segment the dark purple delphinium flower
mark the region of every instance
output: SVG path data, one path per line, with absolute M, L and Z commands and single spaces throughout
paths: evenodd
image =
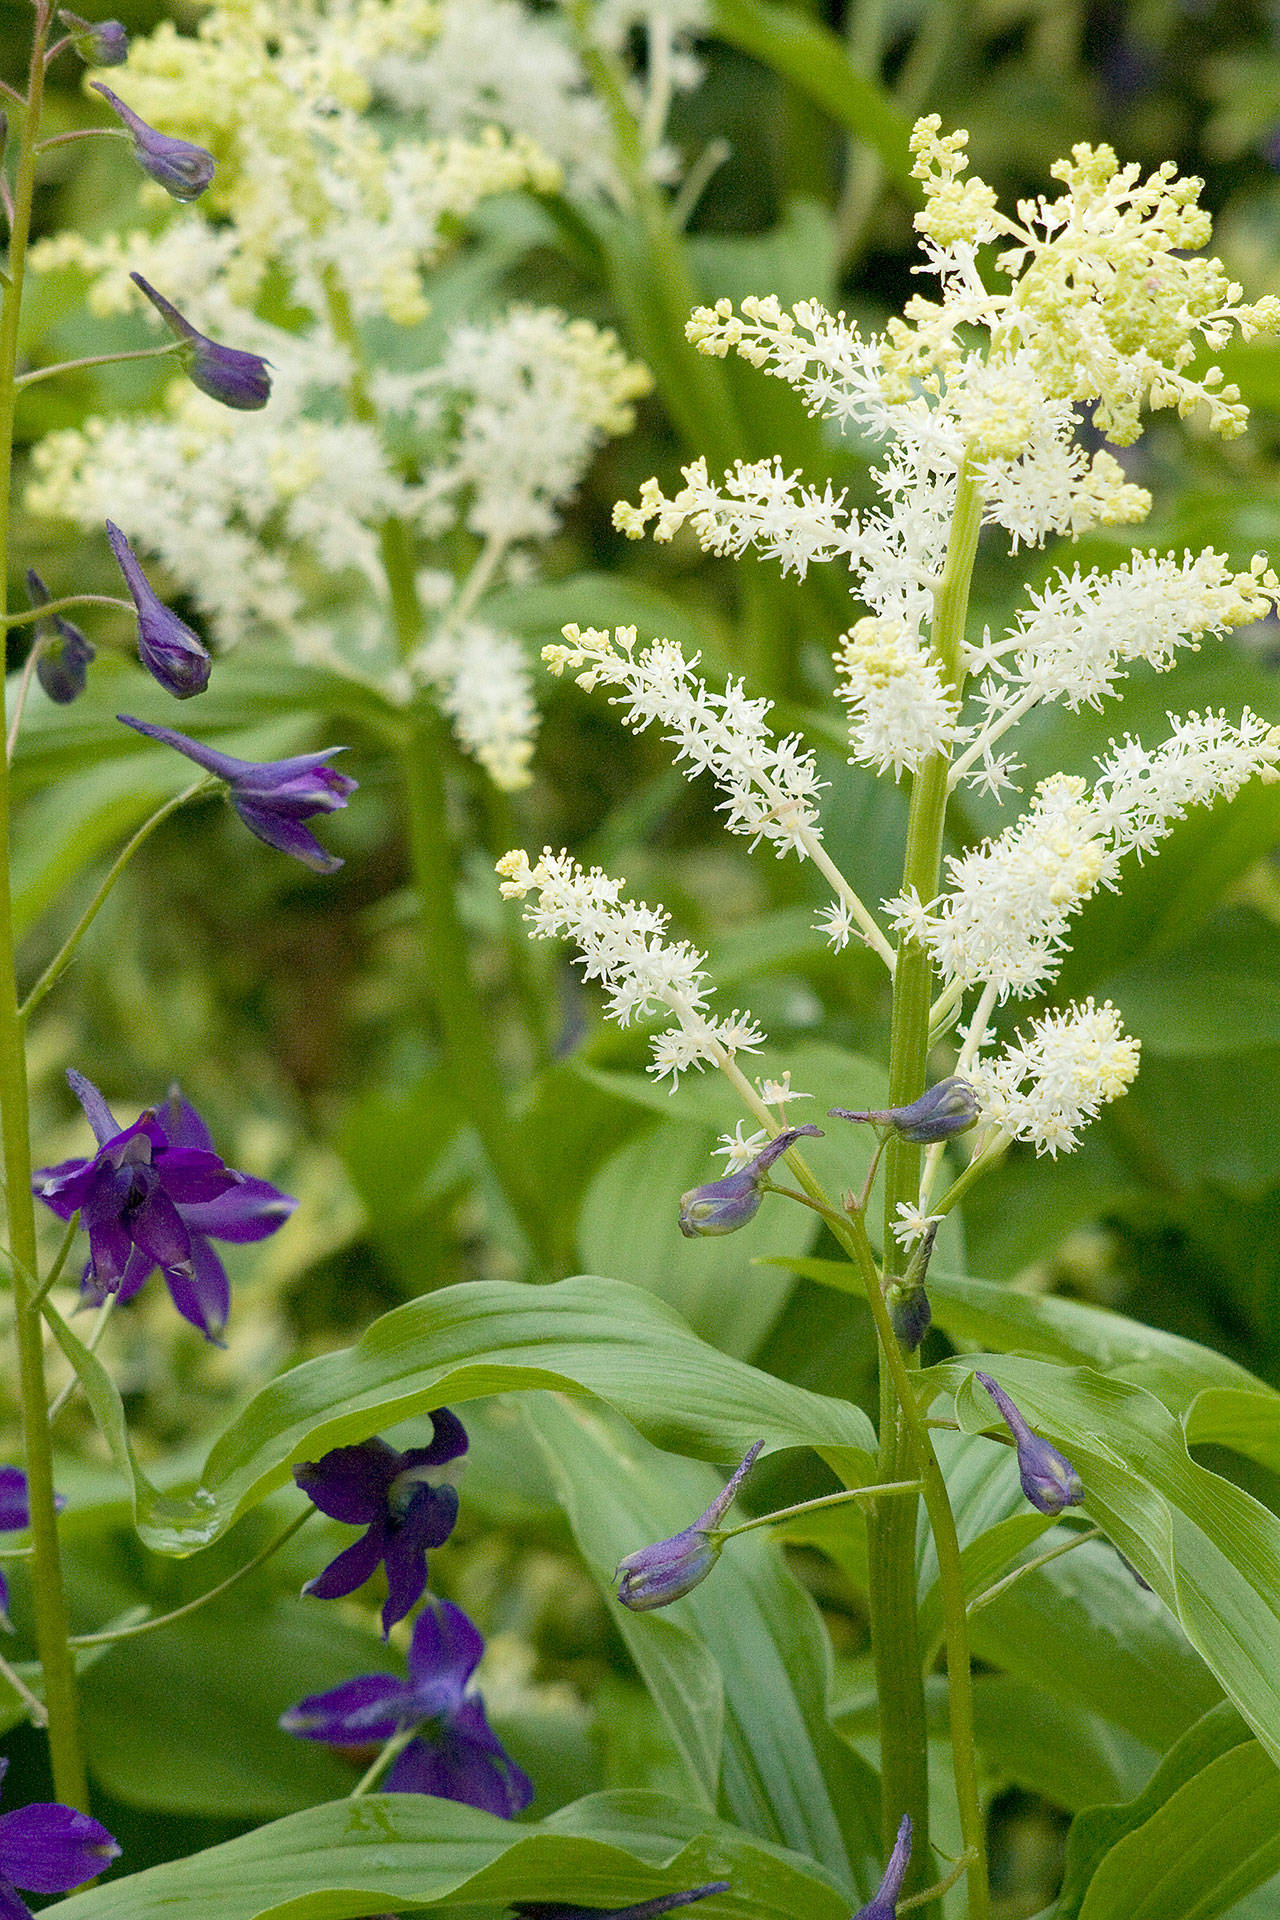
M 112 551 L 123 574 L 137 612 L 139 654 L 143 664 L 162 687 L 179 699 L 187 698 L 206 690 L 212 663 L 209 654 L 197 635 L 159 599 L 150 585 L 124 533 L 108 520 L 105 527 Z
M 105 84 L 97 81 L 90 83 L 119 117 L 132 138 L 135 158 L 146 173 L 176 199 L 186 202 L 199 197 L 212 181 L 215 169 L 214 157 L 207 150 L 191 142 L 165 135 L 150 127 Z
M 519 1901 L 514 1903 L 512 1912 L 522 1920 L 651 1920 L 716 1894 L 729 1891 L 730 1881 L 717 1881 L 698 1888 L 667 1895 L 622 1908 L 608 1909 L 535 1901 Z
M 993 1378 L 977 1371 L 974 1376 L 990 1395 L 1015 1438 L 1018 1466 L 1023 1492 L 1031 1504 L 1046 1515 L 1056 1515 L 1069 1505 L 1079 1504 L 1084 1499 L 1084 1489 L 1078 1473 L 1069 1461 L 1047 1441 L 1034 1433 L 1014 1403 Z
M 266 359 L 253 352 L 224 347 L 201 333 L 162 295 L 135 271 L 129 276 L 155 308 L 181 344 L 177 356 L 193 384 L 216 401 L 236 410 L 259 410 L 267 404 L 272 384 Z
M 347 750 L 339 746 L 278 761 L 258 763 L 227 756 L 181 733 L 122 714 L 116 717 L 125 725 L 176 750 L 227 783 L 230 803 L 249 830 L 268 844 L 295 857 L 315 871 L 328 874 L 342 866 L 343 860 L 326 852 L 302 822 L 314 814 L 344 808 L 359 783 L 325 764 L 332 755 Z
M 530 1804 L 533 1784 L 507 1753 L 487 1723 L 482 1698 L 466 1689 L 485 1648 L 481 1635 L 463 1612 L 445 1600 L 425 1608 L 415 1623 L 408 1658 L 408 1682 L 383 1673 L 361 1676 L 325 1693 L 303 1699 L 280 1718 L 281 1728 L 298 1736 L 340 1746 L 382 1745 L 399 1732 L 415 1729 L 415 1736 L 397 1757 L 381 1785 L 387 1792 L 418 1792 L 463 1802 L 508 1819 Z
M 318 1598 L 344 1597 L 364 1585 L 380 1563 L 385 1565 L 389 1593 L 382 1611 L 383 1636 L 415 1606 L 427 1583 L 426 1551 L 442 1545 L 455 1528 L 459 1499 L 453 1485 L 432 1483 L 432 1470 L 463 1455 L 469 1442 L 461 1422 L 446 1408 L 433 1412 L 434 1432 L 430 1445 L 400 1452 L 378 1437 L 327 1452 L 318 1462 L 304 1462 L 293 1467 L 294 1480 L 322 1512 L 345 1523 L 366 1527 L 364 1535 L 341 1553 L 302 1590 Z
M 897 1902 L 909 1863 L 912 1844 L 912 1823 L 909 1816 L 904 1816 L 883 1878 L 876 1895 L 851 1920 L 896 1920 Z
M 738 1171 L 688 1191 L 681 1196 L 679 1226 L 685 1237 L 719 1236 L 736 1230 L 753 1219 L 762 1201 L 761 1183 L 772 1164 L 801 1136 L 821 1136 L 821 1130 L 812 1124 L 782 1131 Z
M 121 22 L 114 20 L 90 22 L 65 9 L 59 9 L 58 16 L 69 30 L 69 38 L 78 57 L 90 66 L 112 67 L 126 63 L 129 49 L 129 36 Z
M 722 1547 L 715 1530 L 736 1496 L 740 1484 L 764 1445 L 764 1440 L 755 1441 L 720 1494 L 690 1527 L 670 1538 L 637 1550 L 620 1561 L 614 1575 L 619 1579 L 618 1600 L 634 1612 L 656 1609 L 684 1595 L 708 1575 L 718 1558 Z
M 34 638 L 41 648 L 36 663 L 36 676 L 45 693 L 58 704 L 70 704 L 84 691 L 87 680 L 87 668 L 95 657 L 95 650 L 79 628 L 55 615 L 52 621 L 58 644 L 51 643 L 47 636 L 48 623 L 42 620 L 35 623 Z M 27 569 L 26 578 L 30 603 L 34 608 L 48 604 L 50 596 L 44 582 L 34 569 Z
M 971 1128 L 979 1119 L 980 1108 L 972 1087 L 961 1077 L 953 1076 L 932 1086 L 915 1101 L 906 1106 L 879 1110 L 828 1109 L 830 1116 L 892 1128 L 903 1140 L 914 1143 L 932 1143 L 950 1138 Z
M 99 1150 L 92 1160 L 73 1159 L 35 1174 L 34 1190 L 59 1218 L 67 1221 L 77 1209 L 90 1238 L 90 1258 L 83 1281 L 86 1298 L 96 1305 L 112 1293 L 129 1300 L 159 1266 L 179 1313 L 216 1345 L 231 1305 L 228 1277 L 210 1239 L 239 1243 L 264 1239 L 285 1223 L 296 1203 L 269 1183 L 227 1168 L 214 1150 L 205 1123 L 175 1087 L 162 1109 L 145 1111 L 131 1127 L 121 1130 L 98 1090 L 74 1070 L 67 1077 L 94 1130 Z
M 26 1529 L 30 1523 L 28 1484 L 24 1471 L 14 1465 L 0 1466 L 0 1532 L 12 1532 Z M 0 1625 L 7 1631 L 13 1631 L 8 1616 L 8 1585 L 2 1569 L 0 1569 Z M 65 1504 L 64 1496 L 54 1494 L 54 1502 L 56 1509 L 61 1510 Z M 0 1920 L 3 1916 L 3 1910 L 0 1906 Z
M 32 1920 L 30 1910 L 18 1896 L 17 1889 L 41 1893 L 66 1892 L 97 1876 L 120 1851 L 118 1844 L 101 1824 L 77 1810 L 55 1803 L 36 1803 L 0 1816 L 0 1920 Z M 9 1760 L 0 1758 L 0 1782 L 8 1770 Z

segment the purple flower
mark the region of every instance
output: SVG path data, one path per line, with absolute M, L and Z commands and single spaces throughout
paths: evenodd
M 670 1538 L 638 1550 L 621 1560 L 614 1574 L 619 1580 L 618 1600 L 633 1611 L 653 1610 L 683 1596 L 704 1579 L 720 1556 L 721 1544 L 716 1528 L 736 1496 L 737 1490 L 764 1445 L 764 1440 L 755 1441 L 721 1493 L 690 1527 Z
M 112 1293 L 129 1300 L 159 1266 L 178 1312 L 216 1345 L 231 1305 L 228 1277 L 210 1239 L 239 1243 L 262 1240 L 283 1225 L 297 1203 L 265 1181 L 228 1169 L 216 1153 L 204 1122 L 175 1087 L 162 1109 L 145 1111 L 131 1127 L 121 1130 L 98 1090 L 72 1070 L 67 1077 L 94 1130 L 99 1152 L 90 1160 L 71 1160 L 36 1173 L 33 1190 L 58 1217 L 67 1221 L 78 1208 L 90 1241 L 90 1258 L 84 1274 L 84 1295 L 95 1305 Z
M 204 336 L 162 295 L 135 271 L 129 276 L 149 300 L 181 344 L 178 357 L 193 384 L 216 401 L 237 410 L 258 410 L 266 405 L 272 388 L 266 359 L 252 352 L 225 347 Z
M 107 520 L 106 533 L 114 555 L 123 574 L 137 612 L 139 654 L 143 664 L 160 685 L 179 699 L 187 698 L 206 690 L 212 662 L 200 638 L 160 601 L 147 580 L 126 537 L 119 528 Z
M 382 1611 L 383 1636 L 416 1605 L 427 1583 L 426 1551 L 444 1544 L 456 1524 L 459 1497 L 451 1484 L 433 1484 L 431 1470 L 463 1455 L 469 1442 L 462 1424 L 447 1408 L 433 1412 L 434 1432 L 429 1446 L 400 1452 L 378 1437 L 327 1452 L 318 1462 L 303 1462 L 293 1468 L 295 1481 L 322 1512 L 343 1522 L 367 1528 L 362 1537 L 342 1552 L 302 1590 L 318 1598 L 344 1597 L 366 1583 L 381 1562 L 386 1568 L 388 1596 Z
M 174 198 L 186 202 L 199 197 L 211 183 L 215 169 L 214 158 L 207 150 L 191 142 L 162 134 L 148 125 L 105 84 L 97 81 L 89 83 L 104 99 L 121 120 L 132 138 L 135 158 L 144 171 Z
M 30 1523 L 28 1485 L 25 1473 L 15 1465 L 0 1466 L 0 1532 L 12 1532 L 26 1529 Z M 8 1631 L 13 1631 L 8 1616 L 8 1584 L 0 1568 L 0 1624 Z M 55 1494 L 54 1505 L 59 1511 L 66 1504 L 63 1496 Z M 4 1919 L 0 1908 L 0 1920 Z
M 979 1119 L 980 1108 L 972 1087 L 960 1076 L 953 1076 L 936 1084 L 908 1106 L 878 1110 L 828 1109 L 830 1116 L 893 1128 L 903 1140 L 915 1143 L 930 1143 L 947 1139 L 971 1128 Z
M 127 62 L 129 47 L 129 37 L 125 28 L 119 21 L 88 22 L 66 9 L 59 9 L 59 17 L 67 26 L 72 45 L 78 57 L 87 64 L 100 67 L 113 67 Z
M 1017 1458 L 1022 1489 L 1029 1502 L 1045 1515 L 1056 1515 L 1069 1505 L 1079 1504 L 1084 1499 L 1084 1488 L 1078 1473 L 1068 1460 L 1048 1442 L 1033 1432 L 1013 1402 L 993 1378 L 977 1371 L 974 1376 L 990 1395 L 1015 1438 Z
M 872 1900 L 852 1916 L 852 1920 L 895 1920 L 897 1902 L 910 1859 L 912 1840 L 912 1823 L 909 1816 L 904 1816 L 880 1887 Z
M 0 1920 L 31 1920 L 30 1911 L 15 1889 L 51 1894 L 68 1891 L 97 1876 L 121 1850 L 112 1836 L 98 1822 L 77 1810 L 55 1803 L 36 1803 L 0 1816 Z M 0 1758 L 0 1782 L 4 1777 L 10 1761 Z
M 408 1682 L 383 1674 L 363 1675 L 325 1693 L 303 1699 L 280 1718 L 281 1728 L 298 1736 L 340 1746 L 382 1745 L 400 1732 L 415 1729 L 415 1736 L 394 1761 L 382 1785 L 386 1792 L 420 1792 L 463 1802 L 508 1819 L 530 1804 L 533 1784 L 506 1752 L 488 1725 L 481 1696 L 465 1691 L 485 1648 L 480 1634 L 464 1613 L 445 1600 L 424 1609 L 415 1623 L 408 1658 Z
M 258 763 L 227 756 L 183 734 L 122 714 L 116 717 L 127 726 L 178 751 L 228 784 L 228 799 L 246 827 L 260 839 L 322 873 L 333 872 L 343 864 L 341 859 L 326 852 L 302 822 L 313 814 L 344 808 L 359 783 L 325 764 L 332 755 L 347 749 L 335 747 L 278 761 Z
M 698 1888 L 663 1896 L 619 1909 L 603 1909 L 558 1903 L 519 1901 L 514 1903 L 513 1910 L 520 1920 L 656 1920 L 659 1916 L 687 1906 L 715 1894 L 729 1891 L 730 1881 L 717 1881 Z
M 719 1236 L 734 1231 L 749 1222 L 758 1210 L 762 1199 L 762 1185 L 766 1172 L 797 1138 L 804 1135 L 821 1136 L 821 1130 L 812 1125 L 785 1130 L 777 1135 L 740 1170 L 717 1181 L 706 1183 L 681 1195 L 679 1225 L 685 1237 Z
M 70 704 L 85 690 L 88 664 L 95 658 L 95 650 L 80 629 L 62 618 L 54 616 L 52 623 L 59 645 L 52 644 L 47 637 L 48 622 L 42 620 L 35 623 L 34 636 L 41 649 L 36 662 L 36 675 L 47 696 L 59 704 Z M 50 597 L 44 582 L 34 569 L 28 569 L 26 578 L 30 602 L 33 607 L 47 605 Z

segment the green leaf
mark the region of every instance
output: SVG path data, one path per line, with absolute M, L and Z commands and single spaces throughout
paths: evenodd
M 847 1920 L 849 1902 L 815 1864 L 651 1793 L 593 1795 L 540 1821 L 510 1823 L 464 1805 L 425 1795 L 376 1795 L 331 1803 L 259 1828 L 218 1847 L 95 1887 L 46 1909 L 65 1920 L 302 1920 L 356 1920 L 372 1912 L 483 1904 L 498 1908 L 515 1899 L 582 1902 L 596 1907 L 634 1903 L 722 1878 L 731 1880 L 731 1893 L 710 1898 L 702 1910 L 714 1920 Z
M 758 1532 L 729 1542 L 709 1577 L 661 1615 L 615 1610 L 618 1626 L 674 1730 L 688 1709 L 679 1696 L 680 1673 L 665 1668 L 674 1620 L 710 1655 L 721 1679 L 723 1706 L 723 1794 L 728 1809 L 739 1823 L 764 1837 L 812 1855 L 866 1898 L 879 1880 L 878 1786 L 872 1769 L 833 1732 L 828 1713 L 829 1650 L 814 1604 L 787 1572 L 775 1545 Z M 624 1553 L 682 1531 L 723 1486 L 724 1475 L 661 1454 L 615 1419 L 580 1405 L 550 1400 L 527 1407 L 526 1416 L 539 1436 L 583 1552 L 604 1591 L 611 1591 L 613 1569 Z M 714 1795 L 714 1771 L 700 1785 Z
M 980 1363 L 1004 1385 L 1032 1425 L 1065 1451 L 1085 1481 L 1085 1512 L 1099 1524 L 1157 1593 L 1273 1757 L 1280 1758 L 1280 1520 L 1245 1492 L 1191 1460 L 1179 1423 L 1152 1394 L 1082 1368 L 1059 1367 L 996 1355 Z M 973 1381 L 971 1360 L 945 1361 L 926 1377 L 932 1385 L 956 1391 L 957 1418 L 967 1432 L 993 1425 L 990 1399 Z
M 1141 1036 L 1144 1052 L 1180 1059 L 1197 1059 L 1207 1054 L 1241 1055 L 1280 1045 L 1280 928 L 1260 914 L 1236 910 L 1215 917 L 1208 941 L 1203 936 L 1142 966 L 1110 976 L 1101 991 L 1123 1009 L 1126 1028 Z
M 477 1282 L 451 1287 L 408 1303 L 375 1321 L 354 1346 L 297 1366 L 261 1390 L 215 1444 L 206 1463 L 203 1482 L 181 1510 L 175 1502 L 157 1523 L 139 1527 L 149 1544 L 162 1551 L 185 1553 L 218 1537 L 236 1517 L 289 1479 L 289 1463 L 355 1441 L 414 1414 L 498 1392 L 544 1389 L 598 1395 L 660 1445 L 723 1460 L 739 1457 L 754 1438 L 764 1437 L 770 1446 L 812 1445 L 858 1485 L 874 1477 L 874 1434 L 865 1414 L 848 1403 L 814 1394 L 729 1358 L 696 1338 L 672 1310 L 641 1290 L 588 1275 L 537 1288 L 510 1282 Z
M 859 140 L 875 150 L 890 176 L 918 199 L 920 191 L 912 180 L 908 123 L 878 85 L 854 70 L 845 47 L 837 35 L 798 9 L 769 0 L 714 0 L 713 31 L 731 45 L 761 61 L 798 88 Z

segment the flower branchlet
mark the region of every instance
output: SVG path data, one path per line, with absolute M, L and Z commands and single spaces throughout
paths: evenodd
M 768 1185 L 767 1172 L 774 1162 L 802 1135 L 820 1136 L 822 1130 L 812 1124 L 780 1132 L 742 1166 L 720 1179 L 691 1189 L 681 1196 L 679 1222 L 681 1233 L 690 1238 L 724 1235 L 749 1223 L 758 1210 Z
M 633 1611 L 646 1611 L 664 1606 L 686 1594 L 707 1576 L 719 1557 L 723 1543 L 718 1526 L 735 1499 L 740 1486 L 764 1445 L 763 1439 L 753 1443 L 725 1487 L 692 1525 L 671 1538 L 637 1550 L 620 1561 L 614 1577 L 618 1580 L 618 1600 Z

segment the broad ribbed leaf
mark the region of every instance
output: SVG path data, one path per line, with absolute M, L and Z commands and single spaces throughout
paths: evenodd
M 771 1447 L 814 1446 L 856 1485 L 874 1479 L 873 1432 L 864 1413 L 845 1402 L 809 1392 L 728 1357 L 695 1337 L 671 1308 L 637 1288 L 601 1278 L 579 1277 L 541 1288 L 506 1282 L 479 1282 L 443 1289 L 392 1311 L 373 1323 L 354 1346 L 298 1366 L 263 1388 L 212 1447 L 201 1484 L 179 1512 L 174 1502 L 157 1521 L 139 1512 L 139 1528 L 147 1542 L 161 1551 L 187 1552 L 216 1538 L 235 1518 L 288 1479 L 290 1463 L 357 1440 L 415 1414 L 499 1392 L 542 1389 L 599 1396 L 656 1443 L 677 1451 L 723 1460 L 739 1458 L 753 1439 L 763 1437 Z

